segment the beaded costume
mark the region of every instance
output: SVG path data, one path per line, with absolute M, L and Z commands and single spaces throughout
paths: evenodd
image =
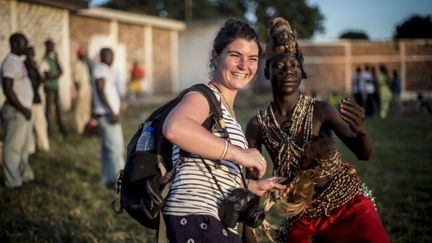
M 271 103 L 257 113 L 257 118 L 259 126 L 263 135 L 263 143 L 270 153 L 278 154 L 274 161 L 274 167 L 278 176 L 288 177 L 292 187 L 302 177 L 307 177 L 314 181 L 317 193 L 314 196 L 310 206 L 305 208 L 304 212 L 291 213 L 291 217 L 303 213 L 306 217 L 313 218 L 318 217 L 323 215 L 330 216 L 330 212 L 339 207 L 359 193 L 360 180 L 351 165 L 347 163 L 342 163 L 339 152 L 333 151 L 331 157 L 320 160 L 320 163 L 315 167 L 304 170 L 301 169 L 301 162 L 304 158 L 304 145 L 312 141 L 311 131 L 312 131 L 313 108 L 316 100 L 310 97 L 301 95 L 299 100 L 295 106 L 293 114 L 288 122 L 282 128 L 278 123 L 273 112 Z M 298 144 L 300 140 L 302 144 Z
M 262 142 L 273 158 L 274 167 L 277 175 L 288 178 L 288 195 L 281 204 L 288 214 L 288 218 L 279 228 L 279 241 L 304 243 L 317 240 L 321 242 L 390 242 L 388 237 L 376 211 L 375 204 L 370 192 L 361 182 L 354 168 L 348 163 L 343 163 L 337 150 L 333 138 L 312 138 L 312 132 L 314 111 L 316 100 L 300 94 L 299 98 L 288 121 L 281 125 L 277 120 L 271 103 L 257 113 L 256 117 L 262 137 Z M 273 20 L 269 33 L 270 41 L 266 48 L 266 69 L 270 64 L 272 59 L 278 56 L 290 56 L 294 55 L 299 63 L 304 78 L 307 78 L 303 68 L 303 56 L 298 46 L 296 33 L 285 19 L 278 17 Z M 263 228 L 267 237 L 274 242 L 269 232 L 272 226 L 267 223 Z M 273 205 L 268 202 L 267 210 Z M 266 202 L 273 200 L 269 197 Z M 281 198 L 275 198 L 274 202 Z

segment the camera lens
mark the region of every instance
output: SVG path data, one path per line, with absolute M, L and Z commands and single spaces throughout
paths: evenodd
M 244 221 L 247 225 L 254 228 L 259 226 L 263 221 L 265 217 L 265 214 L 263 210 L 257 206 L 256 205 L 252 205 L 254 206 L 249 207 L 245 210 Z

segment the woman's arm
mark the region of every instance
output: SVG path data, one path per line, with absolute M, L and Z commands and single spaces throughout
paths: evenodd
M 201 125 L 207 118 L 210 112 L 210 107 L 205 97 L 201 94 L 197 92 L 191 92 L 186 94 L 176 107 L 169 114 L 163 126 L 163 135 L 171 142 L 177 145 L 186 151 L 197 154 L 209 159 L 224 159 L 233 161 L 243 166 L 257 170 L 260 177 L 264 176 L 266 169 L 266 163 L 262 161 L 262 155 L 255 149 L 241 149 L 229 143 L 227 149 L 225 158 L 222 158 L 226 144 L 225 139 L 217 137 L 210 132 Z

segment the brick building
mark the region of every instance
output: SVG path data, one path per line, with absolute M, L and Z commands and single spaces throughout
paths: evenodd
M 102 8 L 87 8 L 87 1 L 81 0 L 0 0 L 0 58 L 4 58 L 10 51 L 8 40 L 10 35 L 17 31 L 24 33 L 28 38 L 31 45 L 35 47 L 38 61 L 42 58 L 45 50 L 44 41 L 49 37 L 56 43 L 58 55 L 64 71 L 60 81 L 61 103 L 65 109 L 69 109 L 71 105 L 72 83 L 71 76 L 73 64 L 76 60 L 75 51 L 81 46 L 88 49 L 89 57 L 97 61 L 100 48 L 109 47 L 114 50 L 115 56 L 114 68 L 117 72 L 121 88 L 125 89 L 125 84 L 129 78 L 129 73 L 135 60 L 139 62 L 145 67 L 147 92 L 156 95 L 176 92 L 179 88 L 178 69 L 178 32 L 186 28 L 184 22 Z
M 41 60 L 42 56 L 44 55 L 45 49 L 44 43 L 47 38 L 51 38 L 56 43 L 59 59 L 63 67 L 63 75 L 61 79 L 61 84 L 60 89 L 63 106 L 67 108 L 70 106 L 70 76 L 71 72 L 69 62 L 70 57 L 69 20 L 69 12 L 86 6 L 86 2 L 82 1 L 65 0 L 59 1 L 49 1 L 47 0 L 35 1 L 0 0 L 0 58 L 3 59 L 10 52 L 9 40 L 9 36 L 13 33 L 18 31 L 24 33 L 29 40 L 29 44 L 34 46 L 36 52 L 37 60 Z
M 398 41 L 385 41 L 381 42 L 365 41 L 340 41 L 332 43 L 312 43 L 304 41 L 300 42 L 305 58 L 305 68 L 309 77 L 305 82 L 306 91 L 317 90 L 324 98 L 335 88 L 347 95 L 351 93 L 351 77 L 357 66 L 363 67 L 366 65 L 378 67 L 381 64 L 386 64 L 391 76 L 392 70 L 397 70 L 401 79 L 402 93 L 403 99 L 413 99 L 418 91 L 422 91 L 428 96 L 432 96 L 432 40 L 402 40 Z

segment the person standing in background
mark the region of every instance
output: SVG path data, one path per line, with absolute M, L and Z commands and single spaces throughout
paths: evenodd
M 383 120 L 387 117 L 390 103 L 392 96 L 390 89 L 388 85 L 389 80 L 389 76 L 387 68 L 384 64 L 380 64 L 379 70 L 377 74 L 377 81 L 379 89 L 380 101 L 380 116 Z
M 24 63 L 28 73 L 28 76 L 31 81 L 34 95 L 32 107 L 32 118 L 34 130 L 32 144 L 29 152 L 42 151 L 49 151 L 49 141 L 47 133 L 47 123 L 45 115 L 43 101 L 42 103 L 41 89 L 43 86 L 43 79 L 38 70 L 38 66 L 35 57 L 35 49 L 31 46 L 26 49 L 26 59 Z
M 75 125 L 76 130 L 78 134 L 83 134 L 84 129 L 87 123 L 90 119 L 91 113 L 91 88 L 89 67 L 87 63 L 87 53 L 85 49 L 80 47 L 77 51 L 77 60 L 75 64 L 73 76 L 75 88 L 77 92 L 77 98 L 74 117 Z
M 46 51 L 41 64 L 41 72 L 43 76 L 45 83 L 46 105 L 45 109 L 45 113 L 48 125 L 48 134 L 51 135 L 52 131 L 52 123 L 50 118 L 51 112 L 51 107 L 54 103 L 55 107 L 56 117 L 57 123 L 61 132 L 63 136 L 67 136 L 67 132 L 63 121 L 62 114 L 62 110 L 60 102 L 59 93 L 59 79 L 63 72 L 60 63 L 59 63 L 57 54 L 55 50 L 55 43 L 51 39 L 47 39 L 45 42 Z
M 104 48 L 100 50 L 100 63 L 96 64 L 94 69 L 93 94 L 93 111 L 98 121 L 98 125 L 101 141 L 102 182 L 109 188 L 115 188 L 116 178 L 116 173 L 124 167 L 124 144 L 123 133 L 120 121 L 120 115 L 121 101 L 119 93 L 116 87 L 115 79 L 115 75 L 111 67 L 114 57 L 113 51 L 109 48 Z
M 143 81 L 145 77 L 145 73 L 144 70 L 140 64 L 136 61 L 135 61 L 133 65 L 133 67 L 131 71 L 131 78 L 130 82 L 128 86 L 128 95 L 130 100 L 128 101 L 137 101 L 140 96 L 141 96 L 143 89 Z
M 370 69 L 368 65 L 366 65 L 364 70 L 362 74 L 362 79 L 363 79 L 366 96 L 365 104 L 364 109 L 365 107 L 366 115 L 369 116 L 373 116 L 375 112 L 376 103 L 375 100 L 375 95 L 376 91 L 375 86 L 375 81 L 373 77 L 373 76 L 369 70 Z
M 362 71 L 360 67 L 357 67 L 355 72 L 352 77 L 352 94 L 354 98 L 355 101 L 359 106 L 364 107 L 365 100 L 364 87 L 364 83 L 362 77 Z
M 392 79 L 390 83 L 390 87 L 392 94 L 391 110 L 394 115 L 399 116 L 401 113 L 401 102 L 400 98 L 401 92 L 401 82 L 397 70 L 393 70 L 393 74 Z
M 27 75 L 27 71 L 24 64 L 19 56 L 25 55 L 28 42 L 27 38 L 21 33 L 15 33 L 10 36 L 9 40 L 11 51 L 5 58 L 1 65 L 1 78 L 3 90 L 6 100 L 2 109 L 2 116 L 4 123 L 3 167 L 5 175 L 5 185 L 10 188 L 21 187 L 23 183 L 34 180 L 34 173 L 28 162 L 28 150 L 32 129 L 31 112 L 33 97 L 33 91 L 31 82 Z

